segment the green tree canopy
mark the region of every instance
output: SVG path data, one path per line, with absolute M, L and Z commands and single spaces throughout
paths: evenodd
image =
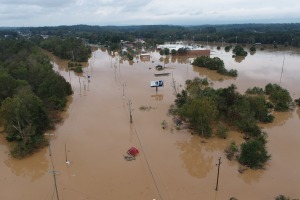
M 18 157 L 23 157 L 24 155 L 32 153 L 40 144 L 39 142 L 43 139 L 43 131 L 48 128 L 49 122 L 48 116 L 42 106 L 42 102 L 38 97 L 31 93 L 24 92 L 12 98 L 10 96 L 3 101 L 0 112 L 1 116 L 5 123 L 5 129 L 7 133 L 7 139 L 10 141 L 15 141 L 17 142 L 12 152 L 13 156 Z
M 238 45 L 236 46 L 235 46 L 233 50 L 232 50 L 235 55 L 238 56 L 247 56 L 248 53 L 246 52 L 242 46 Z
M 53 71 L 49 58 L 37 47 L 32 43 L 28 41 L 19 39 L 21 40 L 0 40 L 0 119 L 4 127 L 7 140 L 13 143 L 11 153 L 14 156 L 20 158 L 32 153 L 45 144 L 43 133 L 48 128 L 53 125 L 54 122 L 58 120 L 57 110 L 62 110 L 66 107 L 67 96 L 72 94 L 72 89 L 70 84 L 61 76 Z
M 203 56 L 195 58 L 192 64 L 193 65 L 200 67 L 204 67 L 209 69 L 212 70 L 217 70 L 218 73 L 229 76 L 235 77 L 238 75 L 237 70 L 234 70 L 232 69 L 228 71 L 224 66 L 224 61 L 217 57 L 211 58 L 210 58 L 206 56 Z
M 269 94 L 269 98 L 271 102 L 275 105 L 275 110 L 280 111 L 286 111 L 290 108 L 292 103 L 292 99 L 288 91 L 277 84 L 272 84 L 270 83 L 265 86 L 265 91 L 268 96 Z
M 18 85 L 18 83 L 13 77 L 6 73 L 2 71 L 0 71 L 0 102 L 2 102 L 5 98 L 13 96 L 14 92 Z
M 259 168 L 263 167 L 264 163 L 269 160 L 271 156 L 268 153 L 266 149 L 266 139 L 261 136 L 261 138 L 256 139 L 247 141 L 241 145 L 241 153 L 239 158 L 239 162 L 244 165 L 248 166 L 251 168 Z
M 212 132 L 211 129 L 211 124 L 213 120 L 217 118 L 218 112 L 217 107 L 215 103 L 212 98 L 206 97 L 204 97 L 200 99 L 195 99 L 189 104 L 185 104 L 187 105 L 183 106 L 181 111 L 184 116 L 188 118 L 191 125 L 193 127 L 198 131 L 200 132 L 202 136 L 209 137 L 210 137 Z

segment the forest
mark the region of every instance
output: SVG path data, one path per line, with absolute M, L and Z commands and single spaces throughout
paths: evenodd
M 22 158 L 31 154 L 41 148 L 48 144 L 44 134 L 48 130 L 54 127 L 55 123 L 60 120 L 58 113 L 65 109 L 67 102 L 67 97 L 73 93 L 71 86 L 64 78 L 53 70 L 53 67 L 47 55 L 44 54 L 41 49 L 31 42 L 23 39 L 0 39 L 0 123 L 5 129 L 5 134 L 6 138 L 11 144 L 11 155 L 16 158 Z

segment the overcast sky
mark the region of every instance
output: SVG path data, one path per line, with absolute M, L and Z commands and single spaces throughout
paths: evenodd
M 83 24 L 92 25 L 138 25 L 161 24 L 184 25 L 219 24 L 238 23 L 300 23 L 300 0 L 171 0 L 76 0 L 0 0 L 0 26 L 46 26 L 69 25 Z

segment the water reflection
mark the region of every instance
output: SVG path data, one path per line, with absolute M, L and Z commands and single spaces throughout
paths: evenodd
M 262 169 L 254 170 L 249 169 L 245 171 L 244 172 L 243 174 L 239 174 L 239 178 L 241 178 L 245 183 L 249 184 L 254 182 L 258 182 L 262 176 L 265 171 L 265 170 Z
M 283 126 L 288 120 L 289 119 L 292 117 L 293 113 L 291 112 L 275 112 L 273 113 L 274 117 L 275 117 L 273 122 L 272 123 L 262 124 L 262 127 L 267 128 L 269 128 L 279 126 Z
M 218 73 L 214 70 L 210 70 L 206 68 L 202 67 L 193 66 L 193 71 L 199 73 L 199 76 L 204 77 L 204 76 L 213 81 L 218 81 L 229 80 L 233 80 L 237 79 L 235 77 L 225 76 Z
M 235 62 L 240 63 L 244 60 L 245 60 L 245 56 L 235 56 L 234 58 Z
M 170 57 L 168 56 L 167 55 L 164 59 L 164 63 L 166 64 L 170 63 Z
M 184 56 L 178 56 L 177 58 L 177 62 L 181 64 L 187 64 L 189 61 L 188 57 Z
M 47 148 L 43 148 L 40 153 L 37 153 L 27 158 L 20 160 L 10 158 L 4 161 L 5 165 L 11 169 L 12 173 L 13 173 L 17 176 L 28 177 L 31 181 L 35 181 L 36 180 L 46 173 L 47 173 L 49 166 L 48 167 L 47 152 Z
M 300 107 L 298 107 L 297 112 L 299 118 L 300 120 Z
M 163 100 L 163 95 L 161 94 L 154 94 L 156 95 L 151 95 L 151 98 L 152 100 L 161 101 Z
M 174 56 L 171 57 L 171 62 L 174 63 L 176 62 L 176 57 Z
M 183 160 L 184 166 L 187 170 L 190 175 L 197 178 L 203 178 L 212 170 L 214 166 L 213 161 L 213 156 L 208 154 L 205 150 L 205 144 L 200 142 L 200 137 L 196 136 L 194 136 L 188 141 L 177 142 L 177 146 L 180 148 L 182 152 L 180 156 L 181 159 Z

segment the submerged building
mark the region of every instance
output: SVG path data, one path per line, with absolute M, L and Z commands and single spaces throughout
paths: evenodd
M 185 42 L 177 42 L 173 43 L 166 43 L 162 45 L 157 45 L 156 48 L 160 50 L 160 49 L 164 49 L 167 48 L 171 51 L 174 50 L 178 51 L 180 49 L 187 49 L 187 55 L 191 55 L 195 56 L 200 55 L 210 56 L 210 50 L 205 48 L 203 48 L 199 45 L 188 45 L 183 43 Z

